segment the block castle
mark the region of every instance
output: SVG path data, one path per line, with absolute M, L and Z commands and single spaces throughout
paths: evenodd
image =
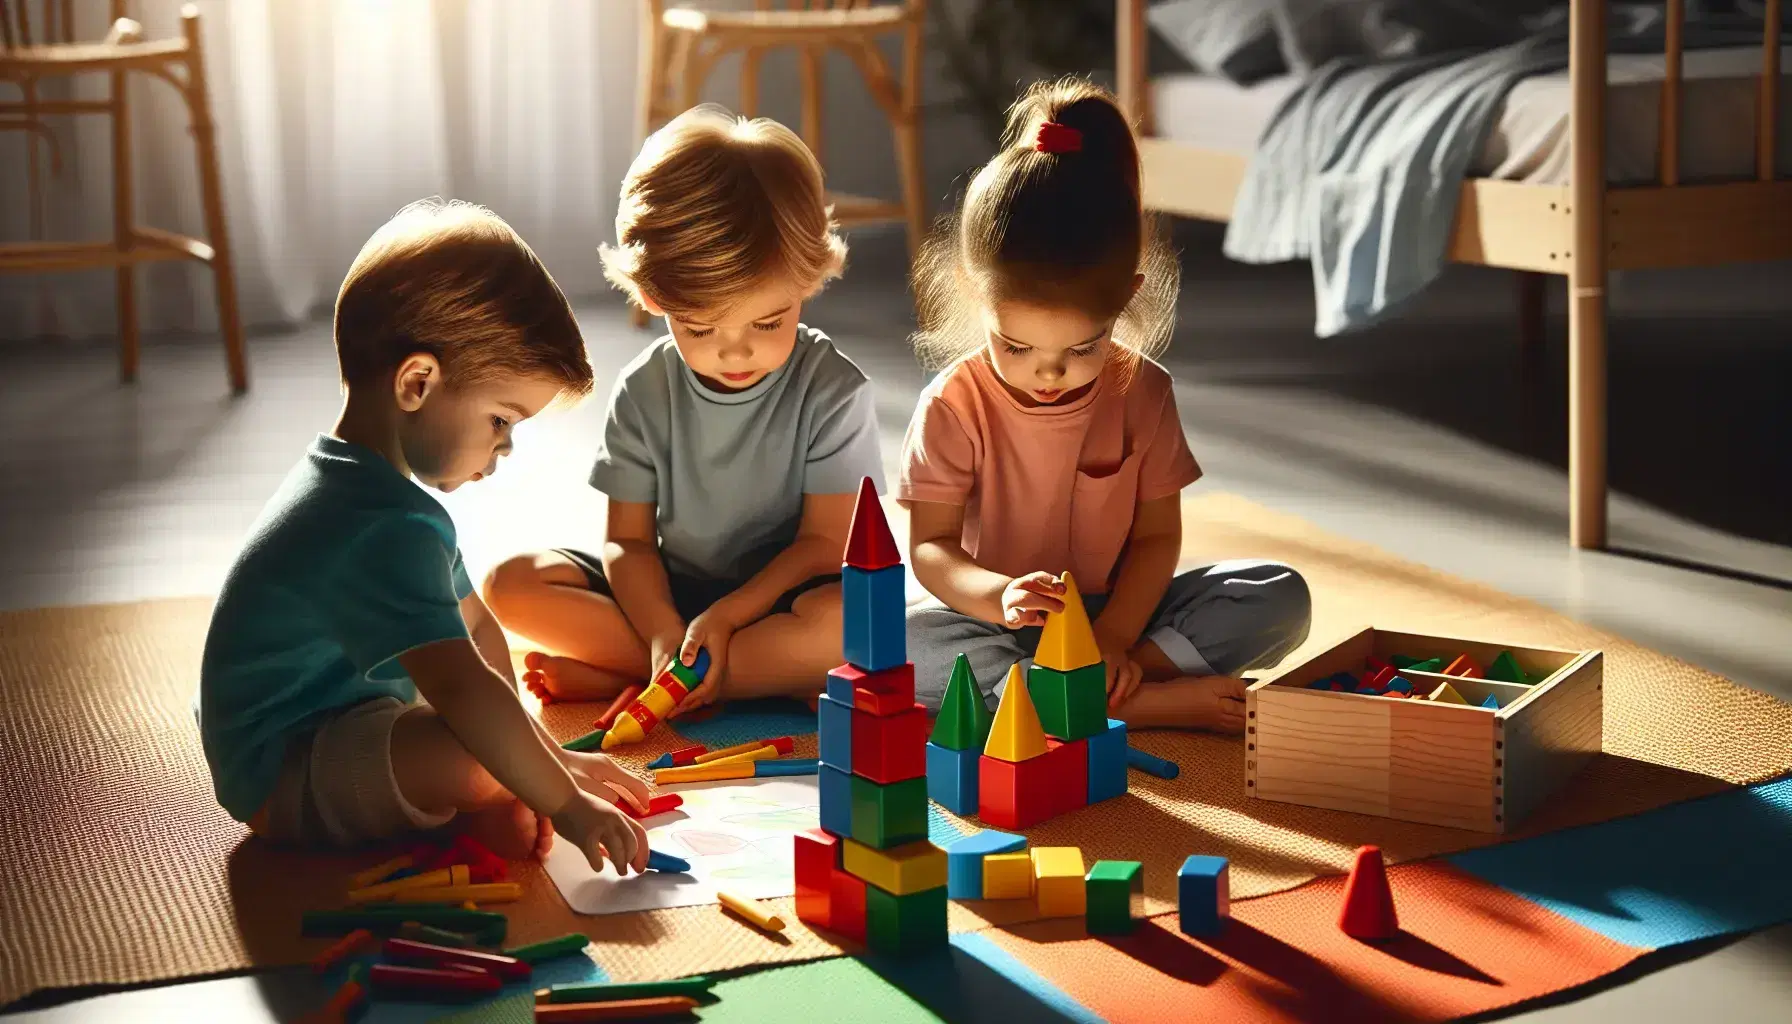
M 1126 725 L 1106 717 L 1106 668 L 1073 577 L 1066 573 L 1063 612 L 1048 614 L 1032 666 L 1023 684 L 1018 664 L 1011 669 L 993 721 L 988 726 L 974 784 L 964 781 L 978 726 L 957 724 L 978 720 L 970 704 L 983 705 L 966 663 L 961 659 L 948 685 L 929 755 L 929 787 L 935 799 L 962 816 L 973 805 L 984 824 L 1007 829 L 1023 829 L 1077 808 L 1124 794 L 1127 790 Z M 953 725 L 944 731 L 950 714 Z
M 796 903 L 799 918 L 890 953 L 922 951 L 946 943 L 947 858 L 928 839 L 928 717 L 914 698 L 914 670 L 905 653 L 905 571 L 871 479 L 861 484 L 843 564 L 844 652 L 848 662 L 831 672 L 818 706 L 820 827 L 795 836 Z

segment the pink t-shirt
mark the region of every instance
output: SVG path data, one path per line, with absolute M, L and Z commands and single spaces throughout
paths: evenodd
M 1031 572 L 1073 572 L 1083 593 L 1104 593 L 1109 589 L 1138 504 L 1179 492 L 1202 475 L 1183 435 L 1168 372 L 1154 361 L 1140 360 L 1129 381 L 1123 364 L 1110 360 L 1089 393 L 1070 404 L 1026 407 L 1003 387 L 985 353 L 967 359 L 937 377 L 923 392 L 906 434 L 898 499 L 964 505 L 963 546 L 980 566 L 1012 577 Z

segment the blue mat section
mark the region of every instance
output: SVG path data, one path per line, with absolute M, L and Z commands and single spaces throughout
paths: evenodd
M 928 953 L 900 958 L 869 954 L 859 957 L 867 966 L 941 1018 L 954 1024 L 993 1021 L 1005 1024 L 1103 1024 L 1103 1020 L 984 937 L 973 934 L 952 935 L 948 946 Z M 875 1020 L 868 1007 L 865 1014 L 852 1017 L 856 1020 Z
M 758 700 L 726 702 L 718 713 L 699 721 L 688 721 L 684 718 L 673 719 L 669 725 L 681 736 L 714 749 L 766 738 L 812 734 L 816 732 L 817 716 L 802 702 L 785 698 L 770 698 Z
M 944 846 L 962 837 L 965 833 L 961 827 L 946 817 L 939 807 L 930 801 L 928 805 L 928 839 L 937 846 Z
M 1792 917 L 1792 777 L 1670 806 L 1647 813 L 1462 853 L 1447 858 L 1453 865 L 1529 899 L 1627 946 L 1652 949 L 1764 927 Z

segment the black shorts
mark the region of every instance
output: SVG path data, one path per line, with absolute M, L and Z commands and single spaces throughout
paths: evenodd
M 688 623 L 719 600 L 738 589 L 745 581 L 717 580 L 687 576 L 668 570 L 667 574 L 672 602 L 680 617 Z M 595 593 L 614 597 L 600 560 L 591 554 L 575 549 L 553 549 L 579 567 L 585 575 L 588 589 Z M 836 573 L 812 577 L 783 593 L 766 614 L 782 614 L 791 612 L 797 598 L 809 591 L 840 582 L 843 576 Z

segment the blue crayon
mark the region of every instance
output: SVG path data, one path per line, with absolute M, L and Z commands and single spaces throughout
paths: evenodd
M 688 861 L 650 849 L 647 864 L 647 870 L 677 873 L 688 873 L 691 869 Z
M 1129 746 L 1126 751 L 1126 759 L 1129 766 L 1164 779 L 1176 779 L 1180 772 L 1179 766 L 1174 763 Z
M 660 755 L 652 761 L 648 763 L 647 767 L 651 769 L 667 768 L 674 767 L 674 763 L 670 751 Z
M 804 759 L 796 758 L 786 759 L 765 759 L 753 762 L 755 777 L 765 777 L 811 775 L 818 774 L 819 759 L 810 758 Z

